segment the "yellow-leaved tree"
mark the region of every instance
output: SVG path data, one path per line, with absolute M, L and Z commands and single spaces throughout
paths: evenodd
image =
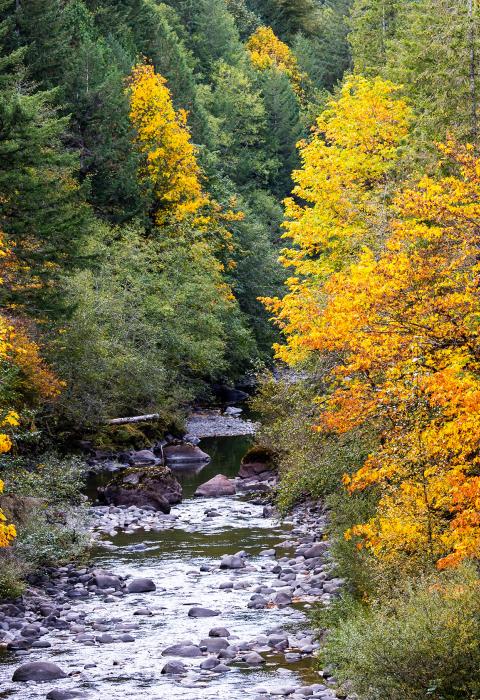
M 201 178 L 201 171 L 196 158 L 197 153 L 187 125 L 187 113 L 183 110 L 175 111 L 169 90 L 163 77 L 156 73 L 152 65 L 144 62 L 134 67 L 129 80 L 130 106 L 130 118 L 136 133 L 136 143 L 139 150 L 146 158 L 141 174 L 142 179 L 154 188 L 155 204 L 154 218 L 156 224 L 179 223 L 190 217 L 200 215 L 201 210 L 209 203 L 209 199 L 202 189 Z
M 328 357 L 324 374 L 325 393 L 319 397 L 316 429 L 328 435 L 340 434 L 368 426 L 378 439 L 367 460 L 343 480 L 350 492 L 372 488 L 379 494 L 376 514 L 370 520 L 351 527 L 345 535 L 392 565 L 404 557 L 437 563 L 440 568 L 457 565 L 463 558 L 480 558 L 480 388 L 480 162 L 472 147 L 450 142 L 440 147 L 451 175 L 426 176 L 402 190 L 391 203 L 388 198 L 389 174 L 408 128 L 409 110 L 403 101 L 395 99 L 395 87 L 378 79 L 370 81 L 358 76 L 347 80 L 341 93 L 320 118 L 312 140 L 302 147 L 303 169 L 295 174 L 297 200 L 287 201 L 286 234 L 295 244 L 283 256 L 284 264 L 295 269 L 284 298 L 266 301 L 286 334 L 287 344 L 277 348 L 277 355 L 293 365 L 311 356 Z
M 302 95 L 302 82 L 305 78 L 300 71 L 297 60 L 288 45 L 278 38 L 270 27 L 263 26 L 258 28 L 251 36 L 247 42 L 246 47 L 253 65 L 258 70 L 262 71 L 274 68 L 286 74 L 290 81 L 295 92 L 300 96 Z
M 356 259 L 363 246 L 369 243 L 375 245 L 383 237 L 388 220 L 387 199 L 390 173 L 397 160 L 399 147 L 406 135 L 411 114 L 405 102 L 398 98 L 396 85 L 378 78 L 371 80 L 358 76 L 350 76 L 345 82 L 339 96 L 331 100 L 327 108 L 319 117 L 311 139 L 300 144 L 301 169 L 293 173 L 294 196 L 286 200 L 284 236 L 292 245 L 283 251 L 281 262 L 294 273 L 286 282 L 288 290 L 284 297 L 264 300 L 285 333 L 287 343 L 276 348 L 278 357 L 292 363 L 304 360 L 315 346 L 316 319 L 324 305 L 324 284 L 331 274 Z

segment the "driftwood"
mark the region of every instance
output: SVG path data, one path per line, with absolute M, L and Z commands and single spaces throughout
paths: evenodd
M 160 418 L 160 414 L 156 413 L 154 414 L 150 414 L 138 416 L 112 419 L 106 421 L 106 424 L 111 425 L 117 425 L 128 424 L 159 420 Z

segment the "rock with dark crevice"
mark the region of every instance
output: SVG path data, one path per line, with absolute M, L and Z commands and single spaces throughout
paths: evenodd
M 169 468 L 159 466 L 147 468 L 135 468 L 127 469 L 113 478 L 103 489 L 99 489 L 99 499 L 108 505 L 123 506 L 136 506 L 140 508 L 149 507 L 156 511 L 160 511 L 168 515 L 172 505 L 180 503 L 182 499 L 182 487 Z

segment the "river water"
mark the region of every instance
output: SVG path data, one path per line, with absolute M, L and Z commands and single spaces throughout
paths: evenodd
M 71 613 L 86 613 L 85 623 L 89 626 L 101 624 L 115 636 L 124 625 L 136 625 L 131 631 L 136 640 L 130 643 L 119 642 L 89 646 L 76 641 L 68 631 L 53 630 L 46 638 L 52 644 L 51 648 L 4 654 L 0 659 L 0 698 L 23 700 L 42 698 L 53 688 L 82 690 L 87 698 L 164 700 L 168 698 L 238 700 L 258 695 L 259 687 L 274 691 L 286 685 L 295 686 L 318 681 L 311 658 L 305 657 L 300 661 L 286 663 L 284 656 L 272 650 L 264 653 L 266 663 L 260 667 L 249 667 L 239 662 L 226 673 L 199 672 L 198 666 L 202 659 L 182 659 L 192 670 L 183 679 L 161 675 L 164 663 L 176 657 L 164 657 L 161 652 L 168 646 L 186 640 L 198 644 L 214 626 L 226 627 L 231 633 L 230 643 L 247 642 L 278 628 L 292 636 L 308 627 L 302 605 L 252 610 L 246 605 L 258 584 L 272 585 L 272 576 L 260 551 L 279 544 L 290 536 L 291 524 L 262 516 L 263 507 L 237 497 L 209 499 L 192 498 L 195 487 L 219 473 L 232 477 L 237 474 L 241 457 L 249 446 L 249 437 L 203 439 L 201 447 L 212 456 L 212 461 L 199 472 L 176 472 L 183 484 L 185 500 L 171 511 L 179 516 L 164 532 L 144 532 L 141 528 L 132 534 L 120 534 L 109 538 L 112 547 L 98 546 L 93 553 L 93 564 L 123 576 L 148 577 L 154 580 L 158 590 L 149 593 L 128 595 L 108 602 L 97 596 L 71 603 Z M 38 660 L 53 661 L 71 675 L 68 679 L 51 683 L 12 683 L 11 678 L 14 668 L 21 663 Z M 218 569 L 221 555 L 234 553 L 244 549 L 254 570 L 231 572 Z M 188 609 L 195 604 L 220 611 L 219 617 L 192 620 L 188 615 Z M 246 588 L 233 590 L 219 589 L 220 583 L 232 580 Z M 135 610 L 147 607 L 153 612 L 152 616 L 134 615 Z M 218 517 L 206 518 L 205 510 L 214 507 L 219 513 Z M 146 546 L 141 551 L 135 550 L 137 545 Z

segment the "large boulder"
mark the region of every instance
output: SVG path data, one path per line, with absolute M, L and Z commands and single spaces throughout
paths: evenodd
M 198 487 L 194 495 L 200 497 L 215 497 L 235 495 L 236 491 L 235 485 L 225 476 L 220 473 L 213 478 Z
M 162 655 L 165 656 L 175 656 L 187 658 L 193 658 L 198 657 L 203 655 L 198 645 L 196 645 L 190 642 L 180 642 L 169 647 L 163 650 Z
M 13 674 L 12 680 L 25 682 L 30 681 L 49 681 L 66 678 L 67 674 L 58 666 L 52 663 L 39 661 L 26 663 L 18 667 Z
M 129 593 L 141 593 L 155 591 L 156 587 L 155 583 L 151 579 L 145 578 L 135 578 L 128 584 L 127 589 Z
M 242 479 L 250 479 L 260 481 L 267 480 L 275 476 L 277 472 L 273 454 L 267 449 L 260 447 L 252 447 L 243 458 L 241 462 L 241 466 L 238 475 Z
M 210 609 L 196 606 L 191 608 L 188 612 L 188 616 L 192 618 L 205 618 L 212 617 L 220 615 L 221 612 Z
M 134 468 L 128 469 L 117 475 L 103 488 L 98 490 L 100 500 L 110 505 L 123 506 L 150 507 L 164 513 L 170 513 L 170 506 L 182 502 L 182 487 L 169 468 L 161 466 L 145 468 Z
M 193 464 L 203 464 L 210 461 L 210 456 L 201 450 L 198 446 L 185 444 L 181 444 L 179 445 L 171 445 L 164 448 L 163 450 L 166 462 L 170 466 Z
M 214 385 L 213 388 L 214 392 L 221 402 L 228 404 L 232 404 L 239 403 L 245 401 L 249 398 L 249 394 L 241 390 L 226 386 L 227 385 Z

